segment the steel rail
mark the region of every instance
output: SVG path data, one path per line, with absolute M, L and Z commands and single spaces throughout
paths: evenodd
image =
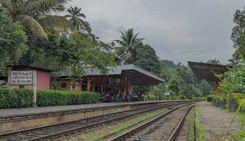
M 104 124 L 110 123 L 116 121 L 121 120 L 144 113 L 151 111 L 157 110 L 158 109 L 165 108 L 166 105 L 165 105 L 163 106 L 162 106 L 146 109 L 143 111 L 137 113 L 133 113 L 129 115 L 125 115 L 118 117 L 106 120 L 101 120 L 97 122 L 92 123 L 87 125 L 74 128 L 66 130 L 56 133 L 48 135 L 43 135 L 45 136 L 37 137 L 26 141 L 34 141 L 38 140 L 51 139 L 56 137 L 63 136 L 67 134 L 70 134 L 76 132 L 80 130 L 91 128 Z
M 178 136 L 178 135 L 182 128 L 186 118 L 191 109 L 195 106 L 193 105 L 191 106 L 190 106 L 182 117 L 181 120 L 180 120 L 172 133 L 169 138 L 168 141 L 175 141 Z
M 135 127 L 135 128 L 132 129 L 122 134 L 107 140 L 108 141 L 121 141 L 133 135 L 138 132 L 139 132 L 144 129 L 158 121 L 164 117 L 179 109 L 180 108 L 185 107 L 186 105 L 184 106 L 179 106 L 170 110 L 169 111 L 162 114 L 143 124 Z M 191 107 L 185 115 L 187 115 L 190 110 L 193 106 L 194 105 L 189 106 Z

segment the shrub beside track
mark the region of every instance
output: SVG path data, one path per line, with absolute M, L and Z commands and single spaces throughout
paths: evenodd
M 79 92 L 73 91 L 43 90 L 38 90 L 37 93 L 37 103 L 39 107 L 50 106 L 72 105 L 95 103 L 97 103 L 101 99 L 101 95 L 99 93 L 91 92 Z M 3 108 L 18 108 L 31 107 L 32 105 L 32 99 L 33 91 L 28 89 L 14 89 L 2 88 L 4 89 L 0 89 L 0 109 Z

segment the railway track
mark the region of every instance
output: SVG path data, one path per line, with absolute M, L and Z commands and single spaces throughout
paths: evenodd
M 47 126 L 35 128 L 30 129 L 12 133 L 6 134 L 0 136 L 0 139 L 15 141 L 19 141 L 23 140 L 27 141 L 40 140 L 52 139 L 72 133 L 81 131 L 81 130 L 90 128 L 103 124 L 109 123 L 127 118 L 144 113 L 162 108 L 174 106 L 173 105 L 177 103 L 163 103 L 158 105 L 141 107 L 138 109 L 134 109 L 126 111 L 100 116 L 95 117 L 87 119 L 79 120 L 65 123 Z
M 194 105 L 187 105 L 189 106 L 179 107 L 175 108 L 163 114 L 158 116 L 153 119 L 134 128 L 122 134 L 112 138 L 107 141 L 124 141 L 122 140 L 129 141 L 174 141 L 177 137 L 182 127 L 186 117 Z

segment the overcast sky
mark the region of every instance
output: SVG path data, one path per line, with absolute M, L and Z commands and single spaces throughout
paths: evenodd
M 180 62 L 184 64 L 188 61 L 206 61 L 209 59 L 217 58 L 223 63 L 227 63 L 227 61 L 232 55 L 234 51 L 232 42 L 230 38 L 231 31 L 234 25 L 233 22 L 233 15 L 237 9 L 242 9 L 245 5 L 244 0 L 73 0 L 68 5 L 80 7 L 87 17 L 87 21 L 91 24 L 94 33 L 101 38 L 101 40 L 108 42 L 120 37 L 119 31 L 129 28 L 134 28 L 136 32 L 139 32 L 141 37 L 145 38 L 144 42 L 153 46 L 161 59 L 167 59 L 176 62 Z

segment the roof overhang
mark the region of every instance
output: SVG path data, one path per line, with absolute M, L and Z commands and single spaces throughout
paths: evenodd
M 132 65 L 121 65 L 123 66 L 107 67 L 108 70 L 107 75 L 102 74 L 98 69 L 90 68 L 88 67 L 84 69 L 84 77 L 102 76 L 115 77 L 120 77 L 124 79 L 129 80 L 132 84 L 137 85 L 152 85 L 160 83 L 164 83 L 165 81 L 164 79 L 158 76 L 140 68 L 136 66 Z M 67 77 L 71 74 L 69 70 L 67 70 L 59 77 L 61 78 Z
M 188 62 L 188 63 L 194 74 L 199 81 L 204 80 L 208 81 L 209 82 L 218 84 L 218 83 L 222 80 L 215 75 L 217 74 L 221 74 L 227 71 L 229 67 L 233 67 L 231 66 L 216 64 L 211 64 L 199 62 Z

